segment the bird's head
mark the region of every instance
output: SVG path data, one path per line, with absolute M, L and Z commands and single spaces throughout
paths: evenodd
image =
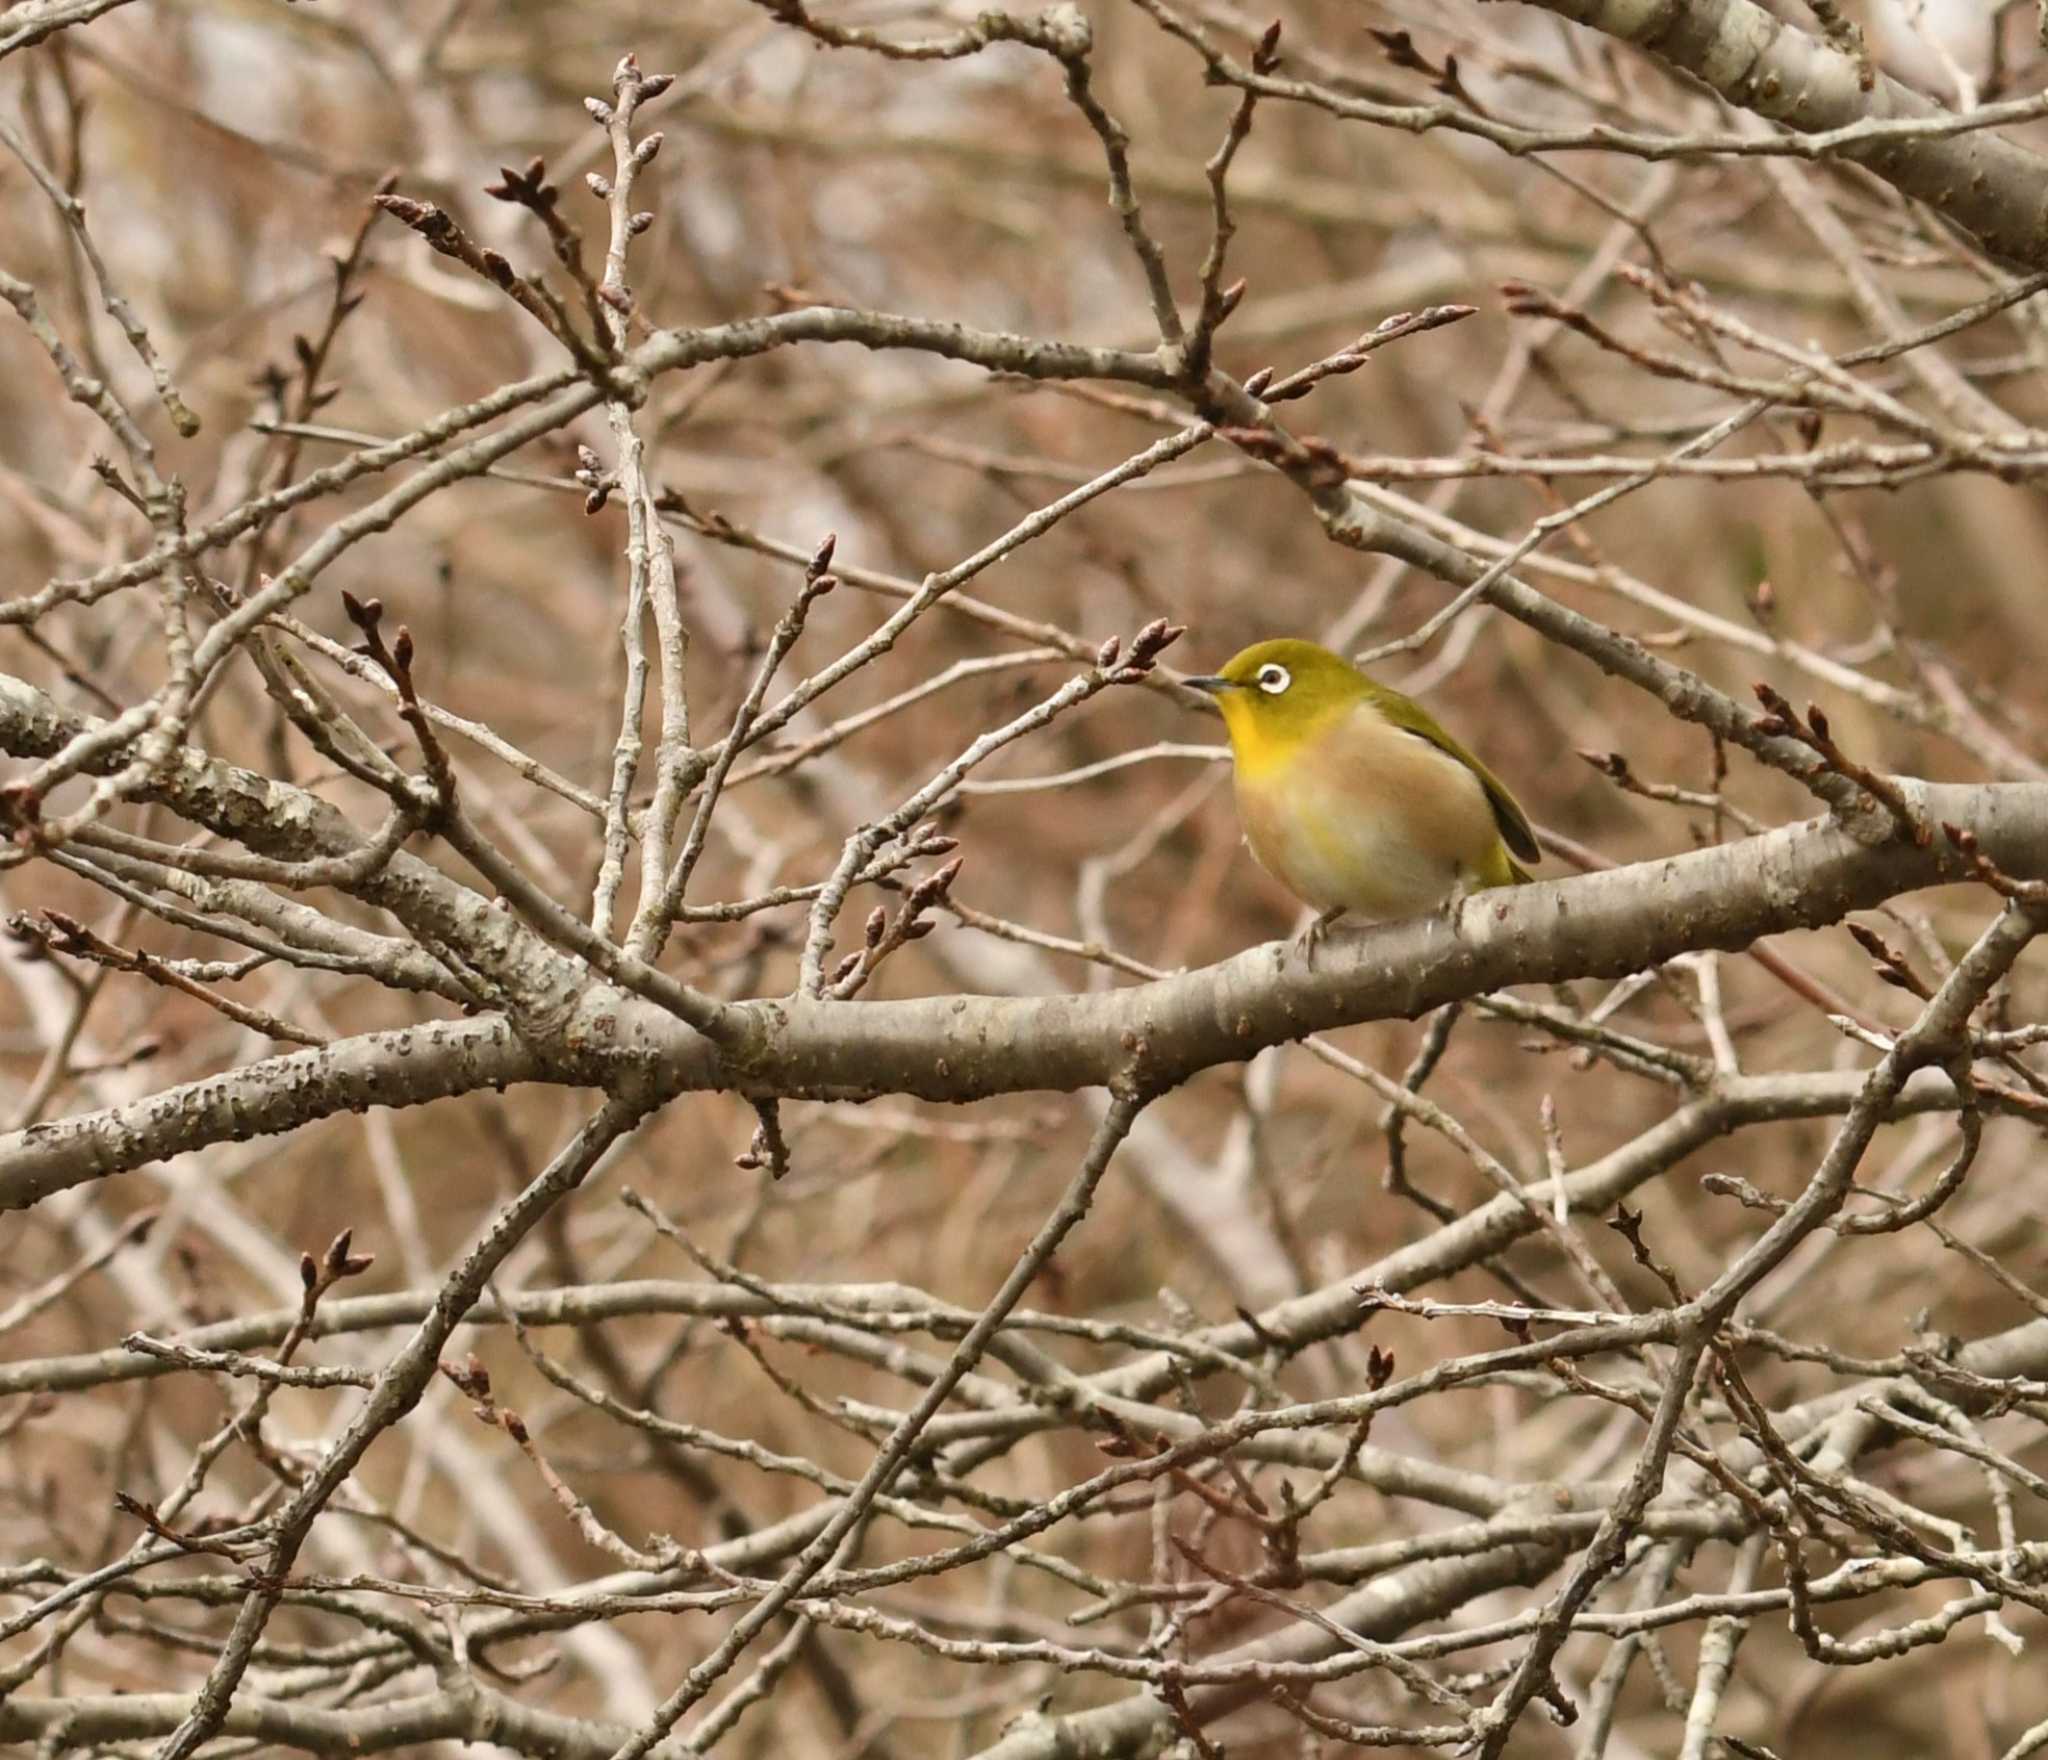
M 1290 746 L 1334 715 L 1370 698 L 1373 689 L 1365 674 L 1340 655 L 1302 639 L 1277 639 L 1261 642 L 1239 652 L 1216 675 L 1189 677 L 1183 682 L 1216 696 L 1236 753 L 1242 758 Z

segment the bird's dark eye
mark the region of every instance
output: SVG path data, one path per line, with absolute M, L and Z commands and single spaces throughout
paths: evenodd
M 1279 664 L 1270 663 L 1260 668 L 1256 676 L 1257 687 L 1264 693 L 1276 696 L 1285 692 L 1291 684 L 1291 676 L 1287 669 Z

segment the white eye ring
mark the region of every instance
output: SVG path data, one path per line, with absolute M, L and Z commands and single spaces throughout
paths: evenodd
M 1291 675 L 1286 668 L 1276 663 L 1270 663 L 1260 668 L 1255 681 L 1259 689 L 1266 694 L 1277 696 L 1284 693 L 1291 685 Z

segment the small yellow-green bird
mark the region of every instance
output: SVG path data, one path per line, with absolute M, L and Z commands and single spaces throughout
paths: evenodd
M 1347 913 L 1375 921 L 1420 914 L 1476 891 L 1530 881 L 1517 859 L 1540 861 L 1540 849 L 1526 815 L 1504 785 L 1415 701 L 1378 683 L 1338 654 L 1304 640 L 1277 639 L 1243 649 L 1216 675 L 1184 680 L 1218 698 L 1233 752 L 1236 797 L 1247 843 L 1262 867 L 1321 914 L 1303 938 L 1309 954 L 1330 925 Z

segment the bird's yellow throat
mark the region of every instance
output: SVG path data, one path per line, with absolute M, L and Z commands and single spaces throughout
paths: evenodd
M 1356 705 L 1333 702 L 1326 711 L 1309 717 L 1282 717 L 1260 713 L 1262 706 L 1256 699 L 1240 695 L 1224 695 L 1219 702 L 1238 772 L 1247 780 L 1259 781 L 1292 760 L 1335 718 Z

